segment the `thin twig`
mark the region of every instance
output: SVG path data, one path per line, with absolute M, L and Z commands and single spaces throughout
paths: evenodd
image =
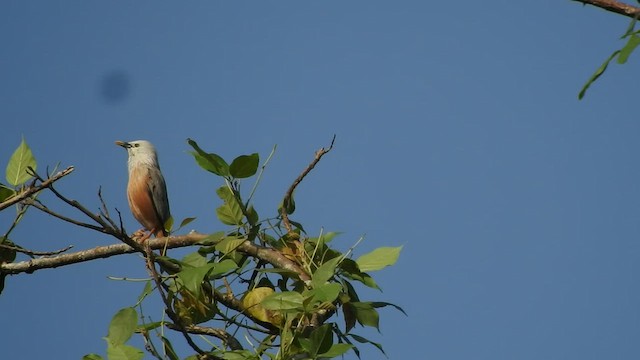
M 337 135 L 334 135 L 331 142 L 330 146 L 327 148 L 322 148 L 315 152 L 315 156 L 313 160 L 307 167 L 294 181 L 285 194 L 283 201 L 283 205 L 281 209 L 281 214 L 283 223 L 288 232 L 291 233 L 293 232 L 291 224 L 286 210 L 290 201 L 294 191 L 300 183 L 317 164 L 325 154 L 332 150 Z
M 279 334 L 279 329 L 272 324 L 257 319 L 251 315 L 245 312 L 241 309 L 237 309 L 231 306 L 228 306 L 227 303 L 217 297 L 215 299 L 229 309 L 234 310 L 240 312 L 232 317 L 229 317 L 224 314 L 220 313 L 219 315 L 225 322 L 236 325 L 238 328 L 242 328 L 266 334 L 272 335 Z M 250 319 L 255 323 L 260 325 L 264 327 L 265 329 L 260 328 L 255 326 L 248 325 L 234 319 L 241 315 L 249 319 Z
M 582 3 L 586 5 L 590 5 L 601 8 L 608 11 L 632 18 L 636 17 L 640 12 L 640 8 L 635 6 L 629 5 L 625 3 L 615 0 L 571 0 Z
M 29 207 L 23 206 L 19 206 L 18 209 L 16 216 L 11 225 L 7 231 L 0 239 L 2 242 L 7 239 L 8 239 L 11 233 L 17 226 L 22 217 L 26 212 L 28 208 Z
M 192 325 L 186 325 L 184 328 L 185 331 L 192 334 L 205 335 L 213 336 L 223 341 L 224 344 L 228 345 L 230 349 L 235 350 L 243 350 L 243 348 L 239 341 L 233 336 L 222 329 Z M 179 327 L 175 324 L 170 323 L 166 323 L 167 327 L 173 330 L 181 331 Z
M 108 231 L 110 228 L 109 224 L 103 220 L 100 216 L 93 213 L 87 209 L 75 200 L 71 200 L 67 198 L 60 193 L 50 184 L 47 188 L 54 193 L 54 195 L 64 202 L 80 211 L 100 225 L 106 230 Z M 33 169 L 29 168 L 31 175 L 41 180 L 42 181 L 41 177 L 36 173 Z
M 18 246 L 12 246 L 8 245 L 0 244 L 0 248 L 11 250 L 31 256 L 51 256 L 60 254 L 65 252 L 73 248 L 73 245 L 70 245 L 62 249 L 48 252 L 38 251 L 29 250 Z
M 246 201 L 245 206 L 246 208 L 250 205 L 252 198 L 254 195 L 260 182 L 266 167 L 274 155 L 278 145 L 274 145 L 269 155 L 261 167 L 260 171 Z
M 108 209 L 107 205 L 102 196 L 101 187 L 99 187 L 98 192 L 98 197 L 100 201 L 101 205 L 100 213 L 110 224 L 113 229 L 118 228 L 118 227 L 115 222 L 111 219 Z
M 30 199 L 25 199 L 25 204 L 32 206 L 41 211 L 47 214 L 64 221 L 78 226 L 83 227 L 100 232 L 108 233 L 101 227 L 86 223 L 81 222 L 57 213 L 49 209 L 45 206 L 38 202 Z
M 64 170 L 45 180 L 41 179 L 41 184 L 36 186 L 35 182 L 24 191 L 0 203 L 0 211 L 27 198 L 40 191 L 51 186 L 55 182 L 74 171 L 74 167 L 72 165 Z
M 145 346 L 145 348 L 151 355 L 160 360 L 163 360 L 163 358 L 158 352 L 155 347 L 152 340 L 149 336 L 149 332 L 145 330 L 146 331 L 141 331 L 141 332 Z

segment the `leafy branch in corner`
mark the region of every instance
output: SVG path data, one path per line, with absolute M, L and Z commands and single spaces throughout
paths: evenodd
M 591 5 L 619 14 L 630 17 L 631 21 L 621 39 L 626 39 L 625 45 L 621 48 L 613 52 L 598 68 L 587 81 L 579 93 L 578 98 L 581 99 L 585 96 L 587 90 L 607 69 L 611 62 L 616 58 L 618 64 L 625 64 L 630 56 L 640 43 L 640 30 L 635 30 L 635 26 L 637 21 L 640 16 L 640 8 L 633 6 L 614 0 L 573 0 L 587 5 Z

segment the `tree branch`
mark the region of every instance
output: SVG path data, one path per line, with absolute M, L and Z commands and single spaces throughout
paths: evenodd
M 296 263 L 285 256 L 280 252 L 272 248 L 262 247 L 249 242 L 250 241 L 244 241 L 237 249 L 245 254 L 250 255 L 267 262 L 278 268 L 285 269 L 297 274 L 300 279 L 306 282 L 311 280 L 311 277 Z
M 640 8 L 635 6 L 629 5 L 619 1 L 615 0 L 571 0 L 582 3 L 586 5 L 590 5 L 601 8 L 608 11 L 632 18 L 636 18 L 640 13 Z
M 71 166 L 61 171 L 49 178 L 43 181 L 40 185 L 28 187 L 26 190 L 6 200 L 0 204 L 0 211 L 23 200 L 40 191 L 51 186 L 55 182 L 65 176 L 73 172 L 74 168 L 75 167 Z
M 30 256 L 48 256 L 57 255 L 65 252 L 73 248 L 73 245 L 70 245 L 62 249 L 47 252 L 43 251 L 36 251 L 23 248 L 19 246 L 13 246 L 2 244 L 0 244 L 0 248 L 11 250 Z
M 103 246 L 73 253 L 49 257 L 35 259 L 14 263 L 4 263 L 0 264 L 0 274 L 8 274 L 31 273 L 37 270 L 57 267 L 89 261 L 97 259 L 137 252 L 141 252 L 139 244 L 135 248 L 125 243 Z M 301 280 L 306 281 L 310 280 L 310 277 L 302 268 L 279 252 L 273 249 L 264 247 L 246 241 L 237 248 L 237 250 L 248 255 L 254 256 L 267 262 L 278 268 L 289 270 L 297 274 Z M 148 239 L 146 241 L 152 250 L 156 250 L 166 248 L 170 249 L 175 248 L 185 247 L 197 244 L 208 237 L 208 235 L 194 232 L 187 235 Z
M 59 267 L 113 256 L 139 252 L 139 251 L 124 243 L 98 247 L 73 253 L 66 254 L 50 257 L 41 258 L 14 263 L 4 263 L 0 264 L 0 273 L 7 274 L 32 273 L 37 270 Z M 170 248 L 175 248 L 184 247 L 196 244 L 207 236 L 203 234 L 191 234 L 183 236 L 178 236 L 167 238 L 156 238 L 147 240 L 152 249 L 157 250 L 165 247 Z
M 282 220 L 285 227 L 290 234 L 292 230 L 291 224 L 288 217 L 287 210 L 290 201 L 294 191 L 300 183 L 317 164 L 325 154 L 332 150 L 335 141 L 336 135 L 334 135 L 330 145 L 327 149 L 323 148 L 319 149 L 315 154 L 314 160 L 310 163 L 307 167 L 294 181 L 285 194 L 283 201 L 283 205 L 281 211 Z

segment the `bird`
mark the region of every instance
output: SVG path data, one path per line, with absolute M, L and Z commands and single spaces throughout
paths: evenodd
M 164 224 L 171 217 L 165 180 L 160 169 L 155 148 L 149 141 L 144 140 L 128 141 L 116 141 L 115 144 L 125 148 L 128 153 L 128 176 L 127 195 L 130 209 L 134 217 L 149 233 L 138 241 L 144 241 L 153 234 L 156 238 L 169 236 Z

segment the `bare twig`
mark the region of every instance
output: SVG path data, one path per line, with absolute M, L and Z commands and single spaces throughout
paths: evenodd
M 31 256 L 51 256 L 60 254 L 65 252 L 73 248 L 73 245 L 70 245 L 62 249 L 53 251 L 46 252 L 29 250 L 21 247 L 2 244 L 0 244 L 0 248 L 11 250 Z
M 103 198 L 102 195 L 101 187 L 99 187 L 98 193 L 98 197 L 100 201 L 101 205 L 100 213 L 110 224 L 112 228 L 116 229 L 118 227 L 115 222 L 111 219 L 106 203 Z M 118 213 L 120 215 L 119 210 Z
M 24 206 L 19 206 L 18 209 L 17 213 L 12 223 L 7 231 L 0 239 L 0 241 L 3 241 L 9 238 L 9 236 L 11 233 L 17 226 L 21 219 L 27 211 L 28 207 Z
M 278 145 L 274 145 L 274 146 L 271 151 L 271 152 L 263 164 L 260 169 L 260 171 L 252 188 L 245 204 L 245 207 L 248 207 L 250 204 L 254 194 L 261 180 L 263 174 L 266 168 L 266 167 L 275 153 L 277 146 Z
M 295 189 L 300 183 L 317 164 L 325 154 L 332 150 L 337 135 L 334 135 L 331 142 L 330 146 L 327 148 L 322 148 L 315 152 L 315 156 L 313 160 L 307 167 L 294 181 L 285 194 L 283 201 L 283 205 L 281 211 L 282 220 L 285 227 L 290 234 L 293 230 L 287 213 L 287 208 L 292 196 Z
M 571 0 L 582 3 L 586 5 L 590 5 L 598 7 L 608 11 L 632 18 L 637 17 L 640 13 L 640 8 L 635 6 L 629 5 L 619 1 L 615 0 Z
M 111 228 L 107 222 L 100 216 L 93 213 L 87 209 L 78 202 L 67 198 L 61 194 L 50 184 L 48 187 L 51 192 L 57 197 L 64 202 L 80 211 L 100 225 L 102 226 L 105 231 L 104 232 L 110 233 L 109 230 L 116 230 Z M 43 180 L 33 169 L 29 168 L 31 175 L 32 175 L 42 181 Z M 114 232 L 113 235 L 117 235 Z
M 233 307 L 235 303 L 237 306 L 242 307 L 239 300 L 234 298 L 230 304 L 224 301 L 229 301 L 227 296 L 227 300 L 218 298 L 216 293 L 215 300 L 222 304 L 229 309 L 239 312 L 239 314 L 229 317 L 224 314 L 220 313 L 219 315 L 226 323 L 235 325 L 239 328 L 242 328 L 258 332 L 265 334 L 272 335 L 279 334 L 280 331 L 277 327 L 270 323 L 262 321 L 254 317 L 246 312 L 240 308 Z M 240 315 L 242 315 L 250 319 L 255 323 L 262 326 L 264 328 L 258 328 L 260 327 L 245 324 L 241 322 L 241 321 L 234 319 Z
M 64 221 L 78 226 L 83 227 L 100 232 L 105 232 L 104 228 L 94 225 L 85 223 L 78 221 L 57 213 L 51 210 L 45 206 L 38 202 L 31 199 L 27 199 L 23 202 L 26 204 L 32 206 L 41 211 L 47 214 Z
M 40 178 L 42 184 L 29 186 L 26 190 L 0 203 L 0 211 L 23 200 L 46 188 L 50 187 L 53 183 L 57 181 L 63 177 L 73 172 L 74 168 L 75 167 L 71 166 L 61 171 L 49 178 L 45 180 Z
M 230 349 L 235 350 L 242 350 L 243 348 L 239 341 L 233 336 L 222 329 L 192 325 L 188 325 L 183 328 L 189 333 L 201 335 L 206 335 L 213 336 L 223 341 L 224 344 L 228 345 Z M 181 331 L 179 327 L 175 324 L 170 323 L 166 323 L 167 327 L 173 330 Z

